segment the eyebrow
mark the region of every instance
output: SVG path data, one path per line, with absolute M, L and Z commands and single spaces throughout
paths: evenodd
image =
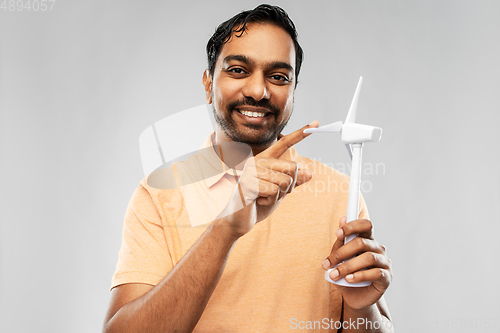
M 288 70 L 293 73 L 294 71 L 293 67 L 288 63 L 287 62 L 279 61 L 275 61 L 268 63 L 264 66 L 266 70 L 277 69 L 284 69 Z M 229 55 L 224 58 L 223 63 L 226 63 L 233 60 L 241 62 L 250 65 L 255 65 L 255 61 L 243 55 Z

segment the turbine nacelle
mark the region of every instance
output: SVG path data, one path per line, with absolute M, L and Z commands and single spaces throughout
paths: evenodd
M 382 129 L 378 127 L 360 124 L 354 123 L 347 123 L 342 126 L 341 137 L 342 142 L 346 144 L 360 143 L 369 142 L 376 142 L 381 139 Z

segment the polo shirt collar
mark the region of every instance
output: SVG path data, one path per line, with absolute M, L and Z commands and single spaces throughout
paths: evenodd
M 215 132 L 214 132 L 208 136 L 203 144 L 200 149 L 201 155 L 205 160 L 208 164 L 215 172 L 210 172 L 214 176 L 204 177 L 205 183 L 207 187 L 211 187 L 220 181 L 226 174 L 234 177 L 236 175 L 238 178 L 241 174 L 241 171 L 230 168 L 221 160 L 215 151 L 212 143 L 212 139 L 215 135 Z

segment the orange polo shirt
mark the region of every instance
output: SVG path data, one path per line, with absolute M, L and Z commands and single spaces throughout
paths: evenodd
M 237 241 L 231 252 L 223 274 L 194 332 L 286 332 L 307 331 L 310 327 L 315 332 L 337 332 L 332 323 L 340 320 L 342 301 L 338 288 L 325 280 L 321 263 L 329 254 L 336 239 L 335 235 L 340 217 L 346 215 L 348 197 L 349 177 L 319 162 L 300 156 L 292 146 L 282 158 L 295 161 L 309 168 L 313 173 L 312 180 L 294 190 L 284 198 L 274 213 Z M 206 156 L 197 156 L 186 164 L 181 162 L 164 171 L 163 176 L 171 175 L 163 189 L 152 188 L 143 180 L 134 193 L 126 211 L 122 242 L 117 266 L 112 281 L 112 287 L 127 283 L 158 284 L 172 269 L 206 229 L 210 222 L 227 203 L 237 181 L 232 171 L 220 166 L 220 173 L 211 171 L 200 178 L 199 174 L 213 167 L 217 169 L 222 163 L 213 150 L 204 150 Z M 362 197 L 360 207 L 360 218 L 368 218 L 368 213 Z M 191 167 L 198 164 L 202 167 L 193 173 Z M 199 211 L 195 208 L 199 202 Z

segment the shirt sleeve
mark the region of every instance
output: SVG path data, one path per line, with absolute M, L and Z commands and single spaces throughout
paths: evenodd
M 362 194 L 360 194 L 360 206 L 359 219 L 369 219 L 369 215 L 366 203 Z
M 122 236 L 122 243 L 119 253 L 119 257 L 115 272 L 112 281 L 111 289 L 119 285 L 129 283 L 142 283 L 152 285 L 158 284 L 167 274 L 173 267 L 172 260 L 167 245 L 161 218 L 149 192 L 141 184 L 133 194 L 126 211 Z

